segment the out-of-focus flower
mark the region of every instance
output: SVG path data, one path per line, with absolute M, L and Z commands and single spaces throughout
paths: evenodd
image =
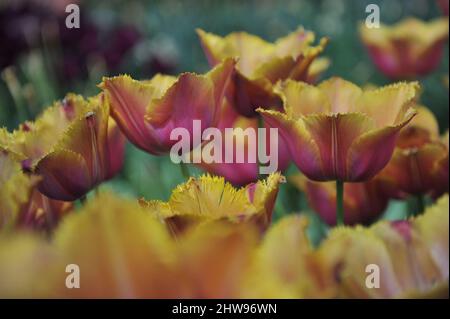
M 53 275 L 59 277 L 53 292 L 57 297 L 86 298 L 153 298 L 175 297 L 177 293 L 176 284 L 177 280 L 174 270 L 175 246 L 164 226 L 151 216 L 143 212 L 137 204 L 131 201 L 122 200 L 110 194 L 101 194 L 87 204 L 80 213 L 69 215 L 56 231 L 54 238 L 55 249 L 61 257 L 61 263 L 65 265 L 72 264 L 78 265 L 81 270 L 81 284 L 79 289 L 67 289 L 65 285 L 65 274 L 63 270 Z
M 54 230 L 62 218 L 67 214 L 72 211 L 74 203 L 55 200 L 51 199 L 44 195 L 35 187 L 32 191 L 28 201 L 22 205 L 18 215 L 17 226 L 21 228 L 39 230 L 50 232 Z
M 442 11 L 444 15 L 449 16 L 449 1 L 447 0 L 437 0 L 437 2 Z
M 364 228 L 359 226 L 355 228 L 341 227 L 333 229 L 319 249 L 319 253 L 323 256 L 322 260 L 333 267 L 340 297 L 362 298 L 429 297 L 448 297 L 449 253 L 449 216 L 448 212 L 449 206 L 448 195 L 438 201 L 435 205 L 427 209 L 424 215 L 409 220 L 393 221 L 382 221 L 369 228 Z M 366 284 L 370 273 L 366 272 L 368 264 L 378 266 L 379 282 L 379 289 L 370 289 Z
M 234 60 L 228 59 L 205 75 L 198 75 L 190 73 L 185 73 L 177 77 L 157 75 L 148 81 L 136 81 L 127 76 L 121 76 L 110 78 L 104 78 L 100 86 L 104 91 L 111 108 L 112 115 L 124 133 L 133 144 L 147 152 L 157 155 L 168 153 L 172 146 L 178 141 L 170 139 L 170 134 L 173 128 L 186 128 L 191 134 L 191 149 L 198 145 L 193 145 L 194 141 L 201 140 L 201 136 L 197 136 L 193 130 L 193 120 L 201 120 L 202 130 L 216 124 L 223 97 L 234 69 Z
M 321 256 L 314 250 L 306 235 L 306 230 L 308 223 L 306 217 L 292 215 L 282 219 L 267 232 L 255 256 L 252 269 L 244 283 L 242 294 L 245 298 L 329 298 L 335 295 L 337 286 L 335 283 L 333 269 L 321 260 Z
M 317 181 L 339 180 L 345 182 L 360 182 L 370 179 L 387 164 L 393 152 L 399 131 L 413 118 L 415 112 L 412 106 L 419 87 L 417 83 L 398 83 L 375 90 L 362 91 L 358 86 L 339 78 L 332 78 L 315 87 L 305 83 L 288 80 L 280 85 L 279 89 L 284 101 L 284 113 L 273 110 L 258 109 L 267 123 L 273 127 L 278 127 L 289 148 L 293 161 L 309 179 Z
M 381 25 L 380 28 L 367 28 L 364 23 L 360 25 L 360 33 L 362 40 L 368 49 L 371 57 L 376 66 L 388 77 L 392 79 L 412 79 L 418 76 L 423 76 L 431 72 L 437 67 L 441 60 L 445 42 L 448 37 L 449 28 L 448 23 L 448 19 L 442 18 L 434 20 L 430 22 L 426 22 L 413 18 L 408 18 L 392 26 Z
M 1 170 L 0 179 L 0 229 L 4 227 L 15 227 L 49 231 L 53 230 L 63 215 L 70 211 L 73 206 L 71 203 L 58 201 L 50 199 L 37 190 L 37 186 L 40 180 L 39 176 L 28 175 L 22 171 L 22 167 L 15 157 L 16 156 L 2 149 L 2 140 L 0 136 L 0 166 Z
M 61 265 L 51 245 L 47 240 L 38 234 L 20 233 L 1 233 L 0 238 L 0 298 L 47 298 L 53 296 L 55 283 L 51 274 L 61 273 L 65 275 L 65 269 L 66 265 Z M 63 280 L 60 284 L 64 285 L 64 278 Z
M 360 183 L 346 183 L 344 186 L 344 210 L 345 212 L 344 221 L 346 225 L 363 224 L 368 224 L 383 213 L 388 203 L 388 197 L 381 188 L 381 184 L 374 180 Z M 317 212 L 320 216 L 327 224 L 332 226 L 336 225 L 336 185 L 332 182 L 318 182 L 312 181 L 300 174 L 290 177 L 289 180 L 297 187 L 306 193 L 308 202 L 315 212 Z
M 124 57 L 141 39 L 141 34 L 133 25 L 120 25 L 111 30 L 102 28 L 85 14 L 80 15 L 80 28 L 67 29 L 66 24 L 67 14 L 65 10 L 67 3 L 74 3 L 78 1 L 12 1 L 0 7 L 0 38 L 9 45 L 0 46 L 0 69 L 16 63 L 17 59 L 28 51 L 45 46 L 56 59 L 51 59 L 52 68 L 56 73 L 57 78 L 61 80 L 59 84 L 64 85 L 78 79 L 87 77 L 93 61 L 98 61 L 97 66 L 103 65 L 111 72 L 117 72 L 124 61 Z M 108 41 L 104 41 L 107 37 Z
M 182 240 L 176 241 L 172 238 L 164 225 L 152 216 L 143 212 L 136 202 L 121 199 L 111 194 L 101 194 L 79 212 L 66 218 L 55 234 L 53 245 L 53 253 L 59 257 L 54 265 L 64 265 L 59 271 L 43 272 L 53 284 L 52 296 L 75 298 L 233 298 L 239 295 L 241 284 L 249 268 L 253 249 L 258 241 L 256 231 L 249 225 L 229 225 L 216 223 L 194 229 L 183 236 Z M 64 271 L 67 264 L 77 264 L 82 272 L 80 289 L 67 289 L 65 285 L 67 275 Z
M 211 174 L 222 176 L 234 185 L 242 186 L 257 181 L 259 176 L 258 152 L 260 147 L 260 143 L 265 143 L 265 154 L 273 154 L 277 152 L 278 165 L 275 170 L 283 172 L 288 166 L 290 161 L 289 152 L 285 143 L 278 135 L 277 150 L 271 150 L 271 142 L 275 145 L 269 132 L 269 127 L 266 126 L 266 134 L 260 137 L 258 129 L 258 120 L 247 118 L 239 114 L 225 98 L 221 111 L 219 122 L 216 127 L 221 130 L 222 136 L 200 146 L 204 149 L 210 147 L 214 150 L 221 149 L 221 153 L 220 160 L 211 163 L 203 161 L 198 165 Z M 226 163 L 226 158 L 227 154 L 233 154 L 233 159 L 231 163 Z M 230 144 L 226 141 L 234 141 Z M 255 132 L 255 137 L 251 134 Z M 253 141 L 252 137 L 256 138 Z
M 17 233 L 0 235 L 0 297 L 5 298 L 144 298 L 236 298 L 240 296 L 242 283 L 249 271 L 254 250 L 257 244 L 258 236 L 255 226 L 248 224 L 234 225 L 218 222 L 198 227 L 184 234 L 182 240 L 173 240 L 165 226 L 151 215 L 144 212 L 135 201 L 125 200 L 110 193 L 101 193 L 78 212 L 67 217 L 59 227 L 49 242 L 41 237 Z M 66 285 L 70 274 L 66 273 L 68 265 L 77 265 L 81 272 L 79 289 L 68 289 Z
M 35 178 L 31 178 L 22 172 L 21 166 L 5 151 L 0 148 L 0 228 L 13 225 L 17 219 L 21 206 L 25 204 L 28 200 L 32 189 L 37 181 Z
M 402 198 L 408 195 L 421 195 L 428 194 L 434 197 L 438 197 L 448 191 L 449 165 L 448 132 L 442 139 L 439 135 L 439 129 L 437 121 L 432 113 L 425 107 L 419 105 L 417 117 L 413 119 L 409 126 L 403 128 L 400 133 L 396 148 L 390 161 L 386 167 L 378 174 L 376 178 L 393 197 Z
M 259 107 L 272 107 L 281 106 L 281 99 L 273 90 L 273 86 L 277 81 L 289 78 L 304 81 L 311 81 L 317 78 L 318 74 L 326 68 L 327 64 L 323 60 L 314 67 L 312 65 L 315 59 L 325 48 L 328 39 L 323 38 L 318 46 L 311 46 L 315 39 L 314 33 L 301 28 L 282 38 L 278 39 L 275 43 L 269 43 L 258 37 L 244 32 L 231 33 L 224 38 L 198 29 L 197 31 L 204 51 L 210 65 L 213 66 L 221 62 L 224 58 L 233 57 L 239 58 L 236 68 L 237 72 L 234 77 L 233 85 L 228 93 L 231 102 L 242 115 L 249 117 L 256 116 L 255 109 Z
M 319 57 L 314 60 L 311 64 L 308 70 L 308 74 L 306 78 L 305 82 L 313 84 L 314 83 L 316 83 L 320 76 L 327 70 L 331 63 L 331 61 L 327 58 L 323 57 Z
M 109 105 L 105 103 L 103 94 L 86 100 L 80 96 L 69 94 L 65 99 L 47 110 L 35 122 L 25 123 L 16 131 L 12 133 L 8 149 L 15 153 L 17 157 L 21 159 L 23 169 L 39 175 L 42 179 L 39 183 L 39 190 L 45 195 L 55 200 L 73 201 L 83 196 L 100 183 L 113 177 L 122 167 L 124 155 L 125 138 L 109 115 Z
M 36 165 L 35 172 L 44 178 L 39 186 L 39 190 L 50 198 L 69 201 L 78 199 L 102 182 L 115 176 L 120 170 L 123 164 L 125 139 L 114 122 L 109 116 L 109 107 L 104 100 L 104 96 L 101 95 L 86 101 L 81 98 L 75 98 L 75 104 L 76 115 L 62 136 L 54 146 L 52 150 L 43 157 Z
M 253 224 L 231 224 L 218 221 L 212 223 L 204 224 L 187 232 L 177 240 L 178 245 L 177 258 L 177 272 L 179 279 L 177 297 L 188 298 L 241 298 L 243 284 L 251 271 L 252 258 L 258 243 L 258 233 Z
M 215 177 L 208 175 L 204 175 L 197 178 L 190 178 L 188 182 L 180 185 L 174 190 L 168 202 L 141 200 L 141 205 L 147 208 L 149 212 L 153 214 L 166 223 L 168 227 L 175 235 L 182 232 L 192 226 L 219 220 L 224 220 L 233 223 L 249 222 L 255 224 L 262 230 L 266 229 L 270 224 L 274 206 L 280 183 L 284 181 L 284 177 L 278 173 L 272 173 L 268 178 L 238 189 L 235 188 L 222 177 Z

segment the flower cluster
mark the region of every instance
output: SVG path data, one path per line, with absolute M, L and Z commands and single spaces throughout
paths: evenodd
M 222 221 L 223 213 L 191 216 L 188 208 L 175 214 L 185 214 L 186 220 L 190 217 L 202 223 L 176 234 L 159 220 L 171 219 L 152 204 L 143 208 L 133 201 L 120 199 L 112 194 L 104 193 L 87 204 L 82 211 L 67 217 L 54 233 L 51 243 L 33 234 L 1 235 L 0 240 L 0 276 L 1 280 L 0 295 L 12 297 L 121 298 L 305 298 L 430 297 L 445 296 L 448 288 L 448 196 L 443 197 L 420 217 L 402 221 L 381 221 L 368 228 L 335 228 L 320 246 L 314 248 L 305 234 L 309 222 L 302 215 L 291 215 L 277 222 L 261 237 L 260 229 L 251 219 L 241 218 L 250 222 L 236 222 L 241 217 L 234 214 Z M 379 264 L 382 274 L 379 289 L 370 289 L 365 285 L 367 264 Z M 78 265 L 81 270 L 81 284 L 79 289 L 66 289 L 66 265 Z M 244 191 L 225 186 L 224 203 L 235 197 L 243 203 Z M 190 182 L 175 191 L 177 197 L 190 187 Z M 255 207 L 255 203 L 247 205 L 249 214 Z
M 158 74 L 148 80 L 136 80 L 127 75 L 103 78 L 96 96 L 85 97 L 71 93 L 48 108 L 33 121 L 24 122 L 14 131 L 0 130 L 0 297 L 185 298 L 350 298 L 439 297 L 448 295 L 448 173 L 449 153 L 448 132 L 442 136 L 434 115 L 419 102 L 420 84 L 412 79 L 430 72 L 436 67 L 448 32 L 440 20 L 428 23 L 407 19 L 394 28 L 361 29 L 361 36 L 376 64 L 388 77 L 411 81 L 394 83 L 376 89 L 359 86 L 340 77 L 332 77 L 316 85 L 316 81 L 330 61 L 320 56 L 329 40 L 323 37 L 316 46 L 314 33 L 302 28 L 272 43 L 244 32 L 232 33 L 223 37 L 197 29 L 201 45 L 212 69 L 203 74 L 183 73 L 177 76 Z M 201 161 L 195 164 L 208 173 L 198 176 L 186 176 L 186 181 L 176 187 L 166 201 L 149 198 L 125 199 L 110 191 L 98 190 L 98 186 L 120 174 L 125 160 L 126 140 L 152 156 L 168 156 L 177 142 L 171 133 L 180 127 L 190 134 L 184 148 L 186 157 L 195 156 L 196 148 L 212 144 L 201 137 L 211 127 L 219 130 L 225 142 L 229 128 L 241 128 L 241 133 L 232 137 L 232 145 L 222 143 L 220 159 L 231 153 L 233 159 L 242 155 L 236 149 L 255 155 L 262 148 L 277 152 L 279 160 L 275 171 L 263 179 L 259 172 L 260 162 Z M 309 205 L 329 229 L 320 243 L 313 243 L 308 233 L 312 223 L 303 212 L 289 215 L 273 222 L 277 204 L 284 206 L 278 192 L 289 182 L 306 195 Z M 247 138 L 245 129 L 274 128 L 280 133 L 279 143 L 274 146 L 266 140 L 255 145 Z M 406 209 L 407 215 L 390 220 L 381 218 L 392 199 L 411 202 L 414 198 L 418 207 Z M 81 269 L 81 287 L 68 289 L 67 266 Z M 383 274 L 373 283 L 380 289 L 372 289 L 367 283 L 367 266 L 374 267 Z M 291 160 L 299 171 L 284 177 Z M 195 121 L 203 123 L 200 131 L 195 129 Z

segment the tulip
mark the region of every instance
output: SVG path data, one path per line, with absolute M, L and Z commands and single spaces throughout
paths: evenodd
M 224 220 L 231 223 L 237 223 L 248 222 L 257 225 L 261 230 L 265 230 L 270 224 L 275 202 L 278 192 L 279 184 L 284 181 L 284 177 L 278 173 L 273 173 L 265 180 L 259 181 L 238 189 L 235 188 L 222 177 L 203 175 L 198 178 L 192 177 L 185 183 L 178 186 L 172 193 L 168 202 L 140 200 L 141 205 L 147 208 L 149 212 L 165 222 L 174 235 L 178 234 L 194 226 L 219 220 Z
M 391 196 L 397 198 L 403 198 L 408 195 L 419 196 L 428 194 L 435 198 L 448 191 L 449 161 L 448 134 L 441 138 L 439 135 L 439 129 L 437 121 L 432 113 L 425 107 L 419 105 L 417 117 L 412 120 L 411 124 L 403 129 L 400 133 L 393 156 L 388 165 L 380 172 L 376 178 L 382 183 L 386 189 L 391 190 Z
M 0 298 L 4 299 L 21 298 L 48 298 L 52 297 L 57 284 L 64 285 L 64 280 L 59 283 L 53 280 L 52 274 L 63 273 L 66 266 L 59 263 L 56 253 L 49 242 L 44 238 L 35 233 L 1 233 L 0 238 Z
M 424 22 L 414 18 L 408 18 L 392 26 L 388 26 L 382 25 L 378 28 L 368 28 L 362 23 L 360 27 L 360 33 L 363 43 L 367 48 L 372 59 L 378 69 L 388 77 L 392 79 L 413 79 L 419 76 L 424 76 L 430 73 L 436 69 L 440 62 L 442 57 L 445 43 L 449 33 L 448 19 L 444 18 L 437 19 L 429 22 Z
M 81 272 L 79 289 L 67 289 L 65 285 L 67 275 L 63 270 L 49 276 L 59 278 L 53 292 L 58 297 L 81 298 L 153 298 L 175 297 L 177 290 L 173 288 L 176 282 L 173 264 L 175 247 L 164 227 L 150 215 L 143 213 L 138 205 L 132 201 L 122 200 L 108 193 L 104 194 L 100 193 L 98 197 L 87 203 L 79 213 L 68 216 L 55 232 L 53 241 L 54 249 L 61 258 L 60 262 L 65 266 L 73 263 L 78 266 Z
M 158 155 L 168 153 L 177 141 L 170 138 L 171 132 L 174 128 L 186 128 L 191 134 L 192 141 L 196 141 L 198 137 L 193 134 L 193 120 L 200 120 L 203 128 L 213 126 L 217 123 L 219 107 L 233 71 L 234 60 L 228 59 L 205 75 L 198 75 L 191 73 L 184 73 L 177 78 L 172 76 L 157 75 L 148 81 L 136 81 L 125 75 L 109 78 L 104 78 L 100 86 L 103 90 L 111 109 L 111 113 L 122 131 L 135 146 L 151 154 Z M 191 142 L 191 148 L 198 146 Z
M 177 241 L 172 238 L 166 228 L 153 215 L 144 213 L 136 202 L 122 199 L 112 194 L 102 193 L 86 205 L 79 213 L 69 216 L 58 229 L 54 237 L 53 248 L 60 257 L 62 265 L 73 264 L 78 265 L 81 273 L 80 289 L 67 289 L 64 285 L 66 273 L 60 271 L 46 276 L 55 277 L 54 295 L 58 297 L 81 298 L 236 298 L 250 262 L 251 253 L 256 245 L 256 235 L 253 228 L 246 225 L 234 226 L 215 223 L 200 227 L 186 234 Z
M 15 224 L 20 210 L 21 206 L 25 204 L 28 200 L 32 189 L 37 182 L 35 178 L 31 178 L 22 172 L 21 166 L 13 158 L 7 151 L 3 151 L 0 144 L 0 228 L 9 227 Z
M 231 298 L 243 298 L 243 284 L 251 271 L 252 258 L 257 247 L 258 241 L 258 233 L 253 224 L 230 224 L 217 221 L 212 223 L 204 224 L 185 233 L 182 238 L 178 237 L 178 246 L 176 267 L 179 278 L 177 297 L 188 298 L 206 298 L 210 299 Z
M 447 16 L 449 15 L 449 1 L 445 0 L 437 0 L 437 2 L 443 14 Z
M 28 228 L 40 230 L 45 230 L 49 232 L 55 227 L 63 215 L 70 211 L 73 206 L 71 203 L 53 200 L 47 197 L 38 191 L 37 186 L 40 180 L 38 176 L 29 175 L 23 172 L 23 168 L 17 160 L 14 154 L 2 149 L 0 140 L 0 166 L 1 170 L 0 181 L 0 229 L 6 227 Z
M 39 186 L 40 192 L 53 199 L 71 201 L 81 198 L 103 181 L 111 179 L 118 173 L 122 166 L 124 155 L 124 137 L 119 133 L 118 128 L 109 116 L 109 106 L 105 103 L 104 96 L 100 95 L 85 101 L 82 97 L 67 96 L 65 103 L 73 106 L 75 112 L 68 126 L 61 137 L 49 152 L 44 155 L 36 164 L 34 171 L 43 178 Z
M 69 93 L 63 100 L 55 103 L 41 114 L 36 121 L 22 123 L 17 131 L 10 133 L 4 131 L 3 143 L 0 133 L 0 143 L 13 154 L 18 160 L 22 161 L 23 170 L 33 173 L 49 163 L 56 163 L 48 159 L 60 156 L 77 166 L 93 165 L 95 163 L 104 165 L 102 174 L 105 175 L 104 180 L 109 179 L 119 172 L 122 166 L 124 154 L 125 140 L 114 120 L 109 115 L 109 107 L 105 104 L 103 94 L 86 100 L 80 96 Z M 71 180 L 70 176 L 65 173 L 60 175 L 61 179 L 67 178 L 69 184 L 79 184 L 80 181 Z M 53 195 L 62 200 L 74 200 L 73 196 L 66 195 L 62 198 L 58 195 Z M 44 188 L 45 180 L 52 178 L 46 175 L 39 188 Z M 81 176 L 86 172 L 85 167 L 76 172 Z M 98 156 L 107 163 L 97 161 Z M 85 163 L 79 162 L 83 156 Z M 90 170 L 99 170 L 99 166 Z M 92 151 L 95 156 L 90 155 Z M 75 199 L 79 198 L 78 194 Z
M 323 262 L 322 258 L 313 247 L 307 236 L 308 221 L 304 216 L 290 215 L 285 217 L 272 226 L 265 235 L 255 255 L 251 270 L 244 281 L 242 293 L 245 298 L 330 298 L 336 295 L 337 286 L 334 277 L 334 271 L 329 264 Z
M 381 186 L 375 179 L 370 181 L 359 183 L 346 183 L 344 186 L 344 209 L 345 213 L 344 220 L 345 224 L 349 225 L 360 224 L 368 224 L 381 215 L 387 207 L 388 199 Z M 331 182 L 318 182 L 312 181 L 299 174 L 291 177 L 290 180 L 296 187 L 305 192 L 310 206 L 328 225 L 332 226 L 336 225 L 336 185 Z
M 198 166 L 210 173 L 214 175 L 222 176 L 234 185 L 241 186 L 258 181 L 259 175 L 259 165 L 262 165 L 257 154 L 260 149 L 259 138 L 265 139 L 260 142 L 265 144 L 265 154 L 272 154 L 277 153 L 277 158 L 278 164 L 274 171 L 283 171 L 288 167 L 290 160 L 287 147 L 283 140 L 279 137 L 275 150 L 271 149 L 271 143 L 275 145 L 270 134 L 268 125 L 265 128 L 267 133 L 260 138 L 258 128 L 258 120 L 246 118 L 235 111 L 226 98 L 221 110 L 220 120 L 217 126 L 221 133 L 221 139 L 208 142 L 203 148 L 205 149 L 210 146 L 214 149 L 219 147 L 222 149 L 220 158 L 211 162 L 202 161 Z M 251 141 L 245 133 L 248 129 L 255 133 L 255 141 Z M 233 159 L 232 163 L 226 163 L 226 154 L 233 154 Z M 233 143 L 227 143 L 227 140 L 233 140 Z M 238 128 L 242 129 L 242 131 L 233 131 Z M 244 161 L 237 161 L 240 157 Z M 232 132 L 225 129 L 233 129 Z
M 339 78 L 332 78 L 315 87 L 305 83 L 289 80 L 281 84 L 278 89 L 284 101 L 284 112 L 270 110 L 258 109 L 267 123 L 272 127 L 277 127 L 288 146 L 292 159 L 305 176 L 314 181 L 337 181 L 338 224 L 343 221 L 342 215 L 343 207 L 342 197 L 343 193 L 343 182 L 362 182 L 370 179 L 386 165 L 392 155 L 399 132 L 416 114 L 412 106 L 418 87 L 418 83 L 399 83 L 376 90 L 363 90 L 351 83 Z
M 198 29 L 197 31 L 204 51 L 210 65 L 214 66 L 224 59 L 230 57 L 238 57 L 239 59 L 236 65 L 236 73 L 233 80 L 233 85 L 228 93 L 228 97 L 239 113 L 248 117 L 256 116 L 255 109 L 259 107 L 272 107 L 281 106 L 281 99 L 273 90 L 273 86 L 277 81 L 290 78 L 295 80 L 312 81 L 316 79 L 319 73 L 328 66 L 326 60 L 313 64 L 316 58 L 324 49 L 327 43 L 327 39 L 323 38 L 318 46 L 311 46 L 315 37 L 312 32 L 299 29 L 282 38 L 278 39 L 275 43 L 269 43 L 258 37 L 244 32 L 232 33 L 225 37 L 221 37 Z
M 35 186 L 32 190 L 29 200 L 21 206 L 18 216 L 17 224 L 19 228 L 41 230 L 45 231 L 48 233 L 52 232 L 57 226 L 62 219 L 65 216 L 72 211 L 74 203 L 55 200 L 51 199 L 44 195 Z
M 51 199 L 65 201 L 73 201 L 82 197 L 100 183 L 113 177 L 121 170 L 124 154 L 125 139 L 114 122 L 109 116 L 109 106 L 105 103 L 103 94 L 86 100 L 80 96 L 69 94 L 65 99 L 47 110 L 34 122 L 25 123 L 16 131 L 11 134 L 8 148 L 15 156 L 21 160 L 23 169 L 40 176 L 39 191 Z
M 381 221 L 368 228 L 359 227 L 355 228 L 341 227 L 333 229 L 326 240 L 320 246 L 319 253 L 322 257 L 322 262 L 335 269 L 335 278 L 339 288 L 339 297 L 350 298 L 431 298 L 443 297 L 448 299 L 448 262 L 449 252 L 448 235 L 449 217 L 448 213 L 449 205 L 448 196 L 444 196 L 433 206 L 427 209 L 423 216 L 407 220 L 393 221 Z

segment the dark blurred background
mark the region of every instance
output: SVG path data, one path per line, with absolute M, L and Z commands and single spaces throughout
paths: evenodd
M 300 25 L 315 32 L 318 38 L 328 36 L 331 41 L 323 55 L 331 59 L 331 65 L 323 77 L 338 75 L 362 85 L 369 83 L 379 85 L 390 83 L 372 64 L 358 36 L 357 23 L 366 19 L 365 7 L 371 3 L 378 4 L 381 10 L 381 22 L 388 24 L 394 23 L 408 16 L 415 16 L 426 21 L 443 15 L 437 0 L 290 0 L 216 1 L 210 0 L 118 1 L 78 1 L 74 0 L 12 1 L 0 0 L 0 125 L 12 130 L 24 119 L 33 119 L 44 107 L 61 98 L 69 91 L 87 95 L 97 94 L 101 76 L 127 73 L 138 79 L 151 78 L 156 72 L 175 74 L 184 71 L 202 72 L 209 69 L 195 32 L 197 27 L 222 35 L 235 31 L 243 30 L 260 36 L 271 41 L 294 30 Z M 143 153 L 129 145 L 126 165 L 122 176 L 109 184 L 123 193 L 150 198 L 167 198 L 172 187 L 183 179 L 169 159 L 154 157 Z M 448 77 L 448 44 L 444 59 L 436 72 L 420 80 L 425 89 L 420 100 L 438 116 L 442 131 L 448 129 L 448 88 L 444 84 L 444 79 Z M 70 3 L 79 4 L 81 11 L 81 29 L 67 29 L 65 25 L 65 6 Z M 297 198 L 285 200 L 280 211 L 300 209 Z

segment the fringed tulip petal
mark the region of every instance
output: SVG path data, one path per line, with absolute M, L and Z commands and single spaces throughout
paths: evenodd
M 363 42 L 366 46 L 373 61 L 380 71 L 390 78 L 397 79 L 407 79 L 425 75 L 433 71 L 439 65 L 443 52 L 443 47 L 449 32 L 448 19 L 442 18 L 426 22 L 413 18 L 407 18 L 392 26 L 388 26 L 382 25 L 378 28 L 368 28 L 365 24 L 361 24 L 359 31 Z
M 37 161 L 34 171 L 43 178 L 39 186 L 40 191 L 52 199 L 59 200 L 72 201 L 84 196 L 93 188 L 102 182 L 113 177 L 121 168 L 123 161 L 125 140 L 109 116 L 109 106 L 105 103 L 104 96 L 100 95 L 85 101 L 82 97 L 70 96 L 66 98 L 66 103 L 70 103 L 76 112 L 69 124 L 50 151 Z
M 28 200 L 32 190 L 38 181 L 36 178 L 31 178 L 22 172 L 21 165 L 14 160 L 12 156 L 0 148 L 0 229 L 14 224 L 18 216 L 21 206 L 25 204 Z
M 203 175 L 198 178 L 191 178 L 187 182 L 176 187 L 167 203 L 141 200 L 141 205 L 151 213 L 167 222 L 169 229 L 176 233 L 192 226 L 219 220 L 224 220 L 233 223 L 249 222 L 258 225 L 262 230 L 269 226 L 279 185 L 285 179 L 278 173 L 273 173 L 265 180 L 237 189 L 220 177 L 215 177 L 208 175 Z
M 210 65 L 213 66 L 227 57 L 239 57 L 236 67 L 237 73 L 234 79 L 233 90 L 228 93 L 229 99 L 241 114 L 248 117 L 255 117 L 255 108 L 260 107 L 268 108 L 281 106 L 281 102 L 278 96 L 273 91 L 273 86 L 277 81 L 291 78 L 297 80 L 310 80 L 310 68 L 319 54 L 323 51 L 327 43 L 327 39 L 322 39 L 316 47 L 311 46 L 315 35 L 300 28 L 298 30 L 278 40 L 274 43 L 269 43 L 256 36 L 244 32 L 232 33 L 225 37 L 221 37 L 201 30 L 197 30 L 203 49 Z M 324 69 L 323 64 L 314 70 L 312 77 L 317 77 L 319 71 Z
M 217 222 L 197 227 L 179 239 L 178 264 L 178 270 L 181 275 L 181 283 L 177 293 L 184 298 L 242 298 L 242 284 L 247 277 L 250 269 L 253 252 L 256 247 L 258 235 L 254 227 L 248 224 L 242 225 L 232 225 Z
M 144 119 L 147 106 L 156 94 L 159 99 L 161 88 L 157 89 L 152 85 L 156 80 L 149 83 L 142 83 L 134 80 L 127 76 L 120 76 L 118 77 L 104 79 L 101 87 L 106 93 L 107 99 L 111 106 L 111 114 L 123 132 L 132 143 L 144 150 L 156 152 L 154 149 L 159 150 L 162 148 L 157 140 L 156 134 L 150 125 Z M 163 81 L 166 83 L 169 81 Z
M 358 98 L 362 95 L 363 91 L 356 85 L 350 82 L 337 77 L 334 77 L 320 83 L 318 87 L 322 93 L 326 95 L 328 100 L 330 104 L 330 109 L 326 111 L 333 113 L 339 113 L 360 112 L 360 109 L 352 109 L 355 105 Z M 317 111 L 318 113 L 321 111 Z
M 445 297 L 449 294 L 441 286 L 448 286 L 448 196 L 445 196 L 434 206 L 426 210 L 422 217 L 405 221 L 382 221 L 369 228 L 335 228 L 319 249 L 319 253 L 323 256 L 327 263 L 336 269 L 336 279 L 339 286 L 339 293 L 340 297 L 363 298 L 399 298 L 411 296 L 424 297 L 432 294 L 436 297 Z M 371 289 L 370 284 L 376 284 L 378 280 L 368 282 L 368 276 L 374 270 L 366 271 L 368 265 L 375 266 L 379 269 L 379 289 Z M 441 292 L 439 296 L 434 294 Z
M 419 86 L 418 82 L 413 82 L 409 83 L 397 83 L 373 90 L 366 90 L 354 104 L 355 111 L 362 112 L 374 119 L 378 127 L 391 126 L 398 125 L 410 120 L 412 116 L 416 113 L 412 108 L 419 91 Z
M 312 139 L 311 134 L 307 131 L 303 122 L 292 120 L 282 113 L 270 110 L 257 109 L 257 111 L 261 114 L 265 121 L 272 127 L 278 128 L 281 136 L 285 141 L 290 151 L 293 160 L 297 166 L 302 168 L 303 171 L 311 175 L 318 176 L 322 179 L 325 178 L 323 166 L 320 156 L 320 151 L 316 143 Z
M 257 110 L 271 127 L 277 127 L 289 148 L 293 160 L 303 173 L 309 178 L 317 181 L 340 180 L 344 182 L 358 182 L 369 179 L 381 170 L 388 162 L 392 154 L 399 132 L 414 116 L 415 112 L 411 105 L 418 88 L 418 83 L 402 84 L 397 84 L 378 90 L 370 90 L 363 91 L 353 84 L 339 78 L 332 78 L 315 87 L 291 81 L 287 81 L 281 84 L 278 89 L 285 104 L 285 114 L 277 111 L 259 109 Z M 379 111 L 380 107 L 384 109 L 391 108 L 388 112 Z
M 326 264 L 320 261 L 320 257 L 314 250 L 306 235 L 307 222 L 306 218 L 294 215 L 282 219 L 267 232 L 255 256 L 252 271 L 246 279 L 244 287 L 244 295 L 248 298 L 323 298 L 334 296 L 336 287 L 334 282 L 332 269 Z
M 355 140 L 351 147 L 349 148 L 347 158 L 347 168 L 349 180 L 358 182 L 370 179 L 386 166 L 392 156 L 398 134 L 402 127 L 408 123 L 406 121 L 404 124 L 394 127 L 385 127 L 387 128 L 373 130 L 365 133 Z
M 362 135 L 373 127 L 373 121 L 368 117 L 363 114 L 355 113 L 338 114 L 334 116 L 320 115 L 311 115 L 307 116 L 302 119 L 306 130 L 309 131 L 312 139 L 320 151 L 323 173 L 322 180 L 330 180 L 334 179 L 343 180 L 353 180 L 354 170 L 348 168 L 347 163 L 349 154 L 353 154 L 351 151 L 353 143 L 359 139 Z
M 65 265 L 60 264 L 56 254 L 51 245 L 43 238 L 35 234 L 29 234 L 18 233 L 14 234 L 0 234 L 0 298 L 10 299 L 19 298 L 48 298 L 55 297 L 55 286 L 56 282 L 53 276 L 54 273 L 60 272 L 64 273 L 64 269 Z
M 281 82 L 275 89 L 281 94 L 285 108 L 285 113 L 289 116 L 296 118 L 306 115 L 329 112 L 331 111 L 331 105 L 329 100 L 325 94 L 318 88 L 303 82 L 299 82 L 288 80 L 284 82 Z
M 390 195 L 395 198 L 404 198 L 407 194 L 414 195 L 430 195 L 434 197 L 438 197 L 448 191 L 448 161 L 449 155 L 448 144 L 439 137 L 439 128 L 436 120 L 432 113 L 424 107 L 418 106 L 418 116 L 412 120 L 409 126 L 403 128 L 397 141 L 395 150 L 391 159 L 387 166 L 375 177 L 382 182 L 389 191 Z
M 58 229 L 55 235 L 55 242 L 56 248 L 65 264 L 75 264 L 79 266 L 81 273 L 81 283 L 79 289 L 67 289 L 64 284 L 65 280 L 61 278 L 59 285 L 55 287 L 57 292 L 61 296 L 76 298 L 153 298 L 175 297 L 177 291 L 173 288 L 177 280 L 173 271 L 174 255 L 175 247 L 164 227 L 150 215 L 144 213 L 136 203 L 118 199 L 115 195 L 107 194 L 101 194 L 98 198 L 87 205 L 82 211 L 67 218 Z
M 96 184 L 96 182 L 92 180 L 88 168 L 88 164 L 81 155 L 71 151 L 63 149 L 51 153 L 40 161 L 36 171 L 38 174 L 44 177 L 39 186 L 39 190 L 51 198 L 69 201 L 73 201 L 85 195 L 87 191 L 91 186 Z
M 127 76 L 122 76 L 110 78 L 104 78 L 100 86 L 103 90 L 110 105 L 112 115 L 121 129 L 131 142 L 143 150 L 155 155 L 166 154 L 177 141 L 169 139 L 173 128 L 187 128 L 191 134 L 191 139 L 196 140 L 193 136 L 193 120 L 201 120 L 202 130 L 216 124 L 220 105 L 233 73 L 235 61 L 231 59 L 227 59 L 205 75 L 198 75 L 190 73 L 184 73 L 178 78 L 158 75 L 148 81 L 136 81 Z M 190 144 L 191 149 L 197 145 Z

